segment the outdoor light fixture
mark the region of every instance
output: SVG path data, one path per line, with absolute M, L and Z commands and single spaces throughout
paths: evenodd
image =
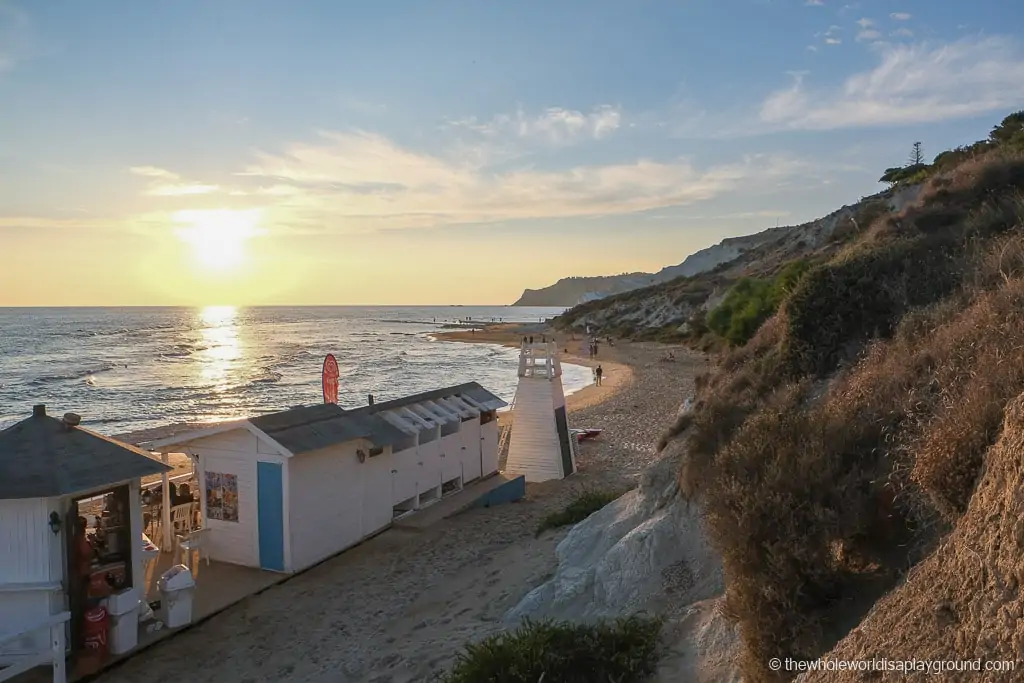
M 55 535 L 59 534 L 61 529 L 61 519 L 59 513 L 55 511 L 52 511 L 49 516 L 49 521 L 48 523 L 51 530 Z

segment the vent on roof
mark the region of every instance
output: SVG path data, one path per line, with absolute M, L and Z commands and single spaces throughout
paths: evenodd
M 374 398 L 373 394 L 369 394 L 368 397 L 368 405 L 373 406 L 374 404 Z
M 46 417 L 46 408 L 45 404 L 37 404 L 33 406 L 33 417 Z
M 80 425 L 81 420 L 81 416 L 73 412 L 69 412 L 64 414 L 63 418 L 63 422 L 67 425 L 72 427 Z

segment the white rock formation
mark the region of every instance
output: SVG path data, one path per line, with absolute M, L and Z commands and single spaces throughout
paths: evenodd
M 665 651 L 659 666 L 656 682 L 695 681 L 740 681 L 736 664 L 739 641 L 733 625 L 722 616 L 721 605 L 724 586 L 720 560 L 706 540 L 698 504 L 688 504 L 679 494 L 676 475 L 681 447 L 678 440 L 668 447 L 664 456 L 643 475 L 639 486 L 575 526 L 556 547 L 558 566 L 554 577 L 531 592 L 503 617 L 508 627 L 525 618 L 584 621 L 630 615 L 642 611 L 666 618 L 663 636 Z M 685 402 L 679 412 L 691 411 L 693 402 Z

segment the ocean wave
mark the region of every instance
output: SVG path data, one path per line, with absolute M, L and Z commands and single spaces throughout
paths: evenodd
M 261 376 L 260 376 L 251 380 L 246 384 L 251 385 L 277 383 L 282 379 L 283 375 L 269 368 L 263 368 Z
M 80 369 L 58 374 L 41 376 L 34 379 L 31 383 L 36 385 L 56 382 L 87 378 L 90 376 L 114 370 L 118 366 L 112 365 L 107 365 L 88 369 Z

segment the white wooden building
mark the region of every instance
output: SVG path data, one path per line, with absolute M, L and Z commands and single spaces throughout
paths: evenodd
M 467 482 L 498 472 L 498 431 L 495 411 L 507 403 L 474 382 L 347 410 L 333 404 L 307 406 L 233 422 L 147 444 L 150 449 L 161 452 L 186 452 L 195 459 L 200 486 L 206 549 L 213 560 L 283 572 L 298 572 L 388 527 L 394 518 L 421 508 L 460 488 Z
M 575 472 L 577 443 L 569 428 L 563 387 L 561 381 L 562 372 L 556 344 L 552 342 L 530 344 L 525 342 L 521 346 L 519 365 L 519 380 L 515 397 L 507 461 L 505 471 L 511 475 L 523 474 L 527 482 L 539 482 L 566 477 Z
M 32 416 L 0 432 L 0 634 L 19 633 L 70 608 L 70 635 L 77 636 L 78 626 L 87 598 L 75 573 L 82 568 L 73 541 L 81 502 L 93 500 L 98 509 L 104 503 L 96 497 L 108 495 L 116 498 L 123 513 L 116 532 L 112 524 L 104 533 L 119 536 L 115 548 L 109 539 L 103 553 L 97 553 L 95 572 L 106 577 L 110 571 L 118 575 L 123 588 L 139 598 L 145 598 L 142 547 L 142 516 L 139 498 L 141 477 L 163 473 L 169 468 L 141 450 L 78 426 L 78 417 L 69 413 L 63 420 L 47 416 L 45 405 L 36 405 Z M 0 666 L 11 665 L 51 646 L 49 629 L 40 629 L 0 645 Z M 82 645 L 75 636 L 69 640 L 73 651 Z

